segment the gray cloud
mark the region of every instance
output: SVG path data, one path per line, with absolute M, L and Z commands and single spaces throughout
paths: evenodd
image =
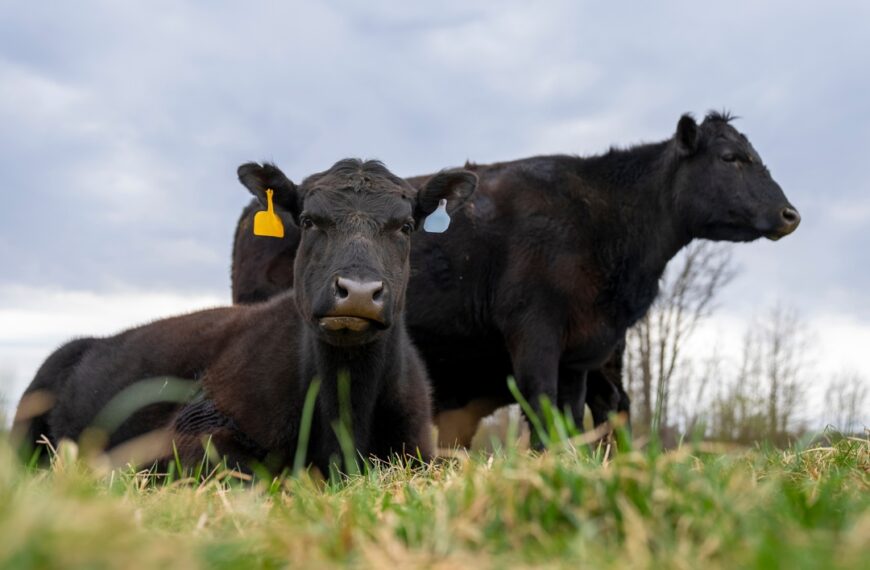
M 711 14 L 706 7 L 678 2 L 626 8 L 568 1 L 548 3 L 439 3 L 437 10 L 408 3 L 210 3 L 197 6 L 166 2 L 135 6 L 96 2 L 8 7 L 0 23 L 0 153 L 4 206 L 0 211 L 0 262 L 5 283 L 100 290 L 129 287 L 226 292 L 232 228 L 247 195 L 234 179 L 235 165 L 250 159 L 274 159 L 296 180 L 347 155 L 381 158 L 398 173 L 412 175 L 471 160 L 486 162 L 549 152 L 595 153 L 610 146 L 669 137 L 681 112 L 727 107 L 744 117 L 737 125 L 749 136 L 805 219 L 800 231 L 785 241 L 736 247 L 745 274 L 729 288 L 725 304 L 739 312 L 778 298 L 810 310 L 849 311 L 870 321 L 870 270 L 856 261 L 867 258 L 870 176 L 863 166 L 870 143 L 868 8 L 862 4 L 801 8 L 789 3 L 738 2 Z

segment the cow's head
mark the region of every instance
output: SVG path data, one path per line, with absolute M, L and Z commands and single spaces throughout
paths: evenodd
M 265 205 L 265 189 L 274 189 L 274 202 L 288 212 L 301 231 L 301 238 L 294 265 L 294 285 L 297 306 L 304 319 L 322 340 L 335 345 L 357 345 L 371 341 L 401 318 L 409 274 L 410 236 L 436 208 L 441 199 L 459 202 L 466 200 L 477 186 L 475 173 L 458 169 L 437 173 L 418 189 L 393 174 L 381 162 L 344 159 L 325 171 L 308 177 L 297 187 L 275 165 L 250 163 L 240 166 L 238 172 L 240 181 Z
M 732 241 L 749 241 L 762 237 L 776 240 L 793 232 L 800 224 L 800 215 L 787 199 L 746 137 L 730 124 L 732 119 L 728 114 L 710 113 L 700 125 L 689 115 L 681 116 L 672 143 L 676 164 L 675 202 L 693 237 Z

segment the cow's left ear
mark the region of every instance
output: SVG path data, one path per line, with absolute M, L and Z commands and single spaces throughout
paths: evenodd
M 676 148 L 681 156 L 689 156 L 693 154 L 698 150 L 700 135 L 699 127 L 695 120 L 689 113 L 682 115 L 679 119 L 675 136 Z
M 267 206 L 266 189 L 272 189 L 274 203 L 290 213 L 294 220 L 298 220 L 299 208 L 298 188 L 292 181 L 288 179 L 278 167 L 270 163 L 259 164 L 251 162 L 239 166 L 237 173 L 240 181 L 258 200 L 265 207 Z
M 421 227 L 422 221 L 436 209 L 442 199 L 447 200 L 447 212 L 451 213 L 459 209 L 471 196 L 477 188 L 478 178 L 476 174 L 468 170 L 462 169 L 453 169 L 439 172 L 430 178 L 419 188 L 416 198 L 416 204 L 414 212 L 414 217 L 418 227 Z

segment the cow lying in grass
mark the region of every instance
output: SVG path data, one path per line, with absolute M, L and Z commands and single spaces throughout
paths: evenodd
M 524 397 L 537 409 L 543 395 L 581 422 L 584 403 L 589 403 L 596 424 L 605 420 L 609 411 L 628 411 L 628 401 L 619 379 L 626 330 L 645 314 L 657 295 L 659 280 L 669 260 L 694 238 L 747 242 L 763 237 L 775 240 L 794 231 L 801 220 L 747 138 L 735 129 L 727 115 L 712 112 L 699 124 L 688 114 L 679 119 L 674 136 L 660 142 L 613 150 L 598 156 L 543 156 L 487 165 L 466 165 L 481 178 L 473 200 L 455 212 L 449 235 L 425 235 L 412 246 L 407 322 L 431 375 L 437 412 L 460 408 L 473 401 L 487 403 L 476 407 L 482 414 L 513 400 L 504 378 L 513 373 Z M 237 230 L 233 262 L 234 296 L 271 294 L 290 283 L 288 268 L 295 252 L 294 234 L 263 244 L 247 232 Z M 463 434 L 451 429 L 451 439 L 468 445 L 477 421 Z M 250 207 L 240 219 L 238 228 L 250 227 Z M 408 179 L 413 184 L 426 178 Z
M 303 404 L 313 380 L 321 380 L 306 456 L 323 470 L 339 455 L 340 443 L 333 428 L 340 415 L 339 377 L 349 377 L 349 410 L 356 453 L 384 458 L 395 453 L 428 458 L 432 456 L 430 391 L 424 366 L 406 331 L 403 315 L 412 233 L 443 198 L 450 202 L 466 200 L 476 186 L 476 175 L 464 170 L 440 172 L 417 189 L 388 171 L 380 162 L 347 159 L 295 186 L 275 165 L 245 164 L 238 169 L 241 182 L 265 204 L 265 189 L 273 189 L 275 202 L 289 213 L 302 235 L 294 267 L 296 288 L 259 305 L 218 308 L 162 320 L 106 338 L 77 339 L 60 348 L 44 362 L 24 397 L 50 391 L 55 403 L 51 409 L 31 419 L 19 412 L 16 423 L 30 422 L 27 439 L 34 444 L 43 433 L 53 443 L 63 438 L 78 439 L 114 396 L 143 379 L 166 376 L 196 379 L 197 393 L 189 402 L 154 404 L 128 418 L 109 435 L 109 448 L 151 431 L 165 427 L 183 462 L 189 465 L 203 457 L 203 440 L 209 437 L 217 452 L 234 463 L 265 462 L 274 469 L 288 466 L 295 456 Z

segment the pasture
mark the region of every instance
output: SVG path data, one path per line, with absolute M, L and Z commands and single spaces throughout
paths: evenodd
M 584 445 L 564 445 L 539 454 L 508 448 L 493 455 L 463 455 L 416 471 L 386 463 L 341 481 L 327 482 L 306 475 L 274 480 L 242 480 L 225 470 L 215 470 L 202 482 L 174 477 L 157 481 L 147 472 L 101 471 L 95 463 L 77 459 L 74 446 L 61 447 L 48 470 L 28 469 L 15 460 L 4 436 L 0 445 L 0 568 L 261 568 L 345 566 L 383 568 L 593 567 L 598 568 L 866 568 L 870 528 L 870 440 L 865 436 L 783 450 L 720 448 L 706 444 L 685 444 L 675 451 L 660 452 L 650 445 L 610 455 L 604 448 L 591 451 Z
M 0 569 L 461 568 L 870 569 L 870 264 L 870 175 L 866 166 L 870 46 L 870 4 L 855 2 L 798 10 L 789 2 L 736 2 L 713 14 L 675 2 L 621 6 L 595 2 L 463 2 L 85 3 L 18 3 L 0 18 L 0 172 L 5 173 L 0 232 Z

